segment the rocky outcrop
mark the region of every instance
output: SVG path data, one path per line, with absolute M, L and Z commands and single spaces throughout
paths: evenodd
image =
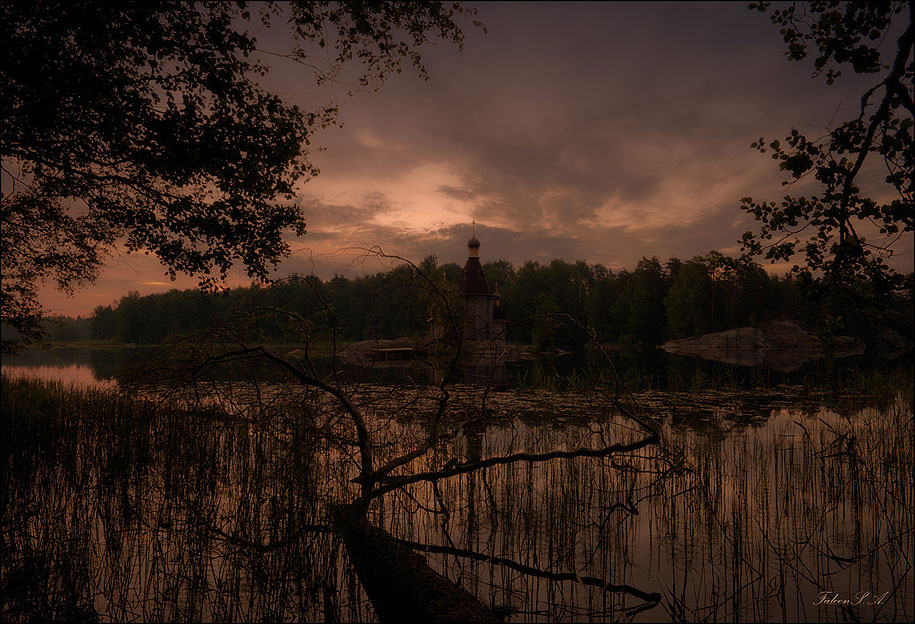
M 915 336 L 915 322 L 911 313 L 907 314 L 894 310 L 888 310 L 868 309 L 864 314 L 873 333 L 867 344 L 873 355 L 887 361 L 898 359 L 912 352 L 913 348 L 913 336 Z
M 748 327 L 709 334 L 694 338 L 669 341 L 661 348 L 670 353 L 695 356 L 703 359 L 745 366 L 757 366 L 786 371 L 794 370 L 806 362 L 827 357 L 827 345 L 822 339 L 791 322 L 779 321 L 755 327 Z M 833 357 L 839 358 L 864 354 L 865 346 L 862 341 L 846 336 L 833 337 L 831 347 Z
M 883 327 L 877 334 L 874 340 L 874 350 L 877 356 L 885 360 L 890 361 L 898 359 L 911 352 L 913 348 L 913 342 L 894 329 L 889 327 Z

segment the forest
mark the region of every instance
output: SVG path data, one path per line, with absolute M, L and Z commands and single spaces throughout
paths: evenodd
M 915 622 L 915 441 L 912 373 L 915 204 L 915 2 L 590 3 L 318 2 L 113 3 L 0 2 L 1 127 L 0 456 L 0 621 L 505 623 L 564 622 Z M 464 269 L 447 250 L 475 217 L 491 263 L 479 264 L 475 228 Z M 49 317 L 49 309 L 92 311 L 86 318 Z M 298 269 L 317 258 L 350 264 Z M 79 299 L 61 305 L 52 288 Z
M 818 296 L 802 276 L 770 275 L 757 263 L 742 263 L 715 251 L 688 260 L 643 258 L 633 270 L 612 270 L 602 265 L 556 259 L 547 264 L 528 260 L 518 267 L 503 259 L 483 264 L 490 289 L 497 289 L 509 321 L 508 340 L 538 346 L 581 344 L 584 336 L 570 325 L 549 322 L 548 314 L 566 314 L 593 330 L 599 340 L 648 349 L 670 340 L 778 320 L 794 320 L 812 331 L 850 334 L 866 338 L 880 323 L 881 311 L 867 303 L 866 283 L 857 288 L 859 314 L 833 314 L 837 301 Z M 209 295 L 193 288 L 143 296 L 131 291 L 113 305 L 97 307 L 89 319 L 54 318 L 48 324 L 50 339 L 67 342 L 85 339 L 154 345 L 169 337 L 204 330 L 254 307 L 274 307 L 293 311 L 306 318 L 320 313 L 326 305 L 334 312 L 339 340 L 350 341 L 407 337 L 421 338 L 428 334 L 431 300 L 429 282 L 418 278 L 420 270 L 454 297 L 461 279 L 461 267 L 454 263 L 439 264 L 433 255 L 415 267 L 405 263 L 384 272 L 350 278 L 338 275 L 326 281 L 314 276 L 295 276 L 266 286 L 252 285 Z M 255 339 L 265 343 L 296 342 L 303 338 L 288 326 L 277 324 L 275 315 L 264 315 L 251 329 Z M 911 313 L 911 287 L 904 296 L 882 300 L 880 308 Z

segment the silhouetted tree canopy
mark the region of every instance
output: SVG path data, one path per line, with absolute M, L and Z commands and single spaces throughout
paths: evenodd
M 789 178 L 783 183 L 789 187 L 802 180 L 818 186 L 811 194 L 789 195 L 778 201 L 757 201 L 749 197 L 742 200 L 743 208 L 761 223 L 758 231 L 744 234 L 744 251 L 752 256 L 761 255 L 773 261 L 791 261 L 802 254 L 805 261 L 794 267 L 821 296 L 854 289 L 858 295 L 878 296 L 903 287 L 904 278 L 886 264 L 887 259 L 898 250 L 901 237 L 915 228 L 915 146 L 913 142 L 913 85 L 915 69 L 912 58 L 915 41 L 915 12 L 910 2 L 827 2 L 794 3 L 770 13 L 771 22 L 780 27 L 790 61 L 801 61 L 814 54 L 814 76 L 824 75 L 828 85 L 834 83 L 848 67 L 857 74 L 876 74 L 872 87 L 862 94 L 855 118 L 831 126 L 823 137 L 809 138 L 794 128 L 784 142 L 761 139 L 752 145 L 761 152 L 769 152 Z M 883 168 L 885 187 L 860 189 L 861 171 L 866 166 Z M 749 7 L 766 13 L 769 3 L 753 3 Z M 861 279 L 867 280 L 868 289 L 860 289 Z
M 584 326 L 593 328 L 598 339 L 652 347 L 671 338 L 681 338 L 789 317 L 806 323 L 811 319 L 797 280 L 769 276 L 758 264 L 738 262 L 715 251 L 684 262 L 672 258 L 666 271 L 656 258 L 641 260 L 634 271 L 612 271 L 603 266 L 554 260 L 547 264 L 527 262 L 517 269 L 504 259 L 484 264 L 488 282 L 499 283 L 502 304 L 509 321 L 508 340 L 545 347 L 582 345 L 582 335 L 546 315 L 565 314 Z M 250 309 L 283 309 L 317 322 L 332 311 L 338 340 L 349 341 L 411 337 L 420 341 L 428 339 L 433 318 L 440 313 L 426 281 L 409 266 L 402 265 L 385 272 L 351 278 L 338 275 L 326 281 L 313 276 L 295 276 L 269 285 L 234 288 L 219 296 L 208 296 L 194 289 L 141 296 L 135 292 L 126 294 L 115 306 L 97 306 L 90 323 L 93 338 L 129 343 L 157 343 L 173 335 L 207 330 Z M 462 270 L 455 263 L 440 264 L 430 255 L 418 267 L 451 302 L 452 309 L 460 315 L 461 305 L 458 293 Z M 306 339 L 266 313 L 252 321 L 250 341 L 298 343 Z M 312 336 L 319 341 L 328 336 Z
M 260 50 L 252 30 L 284 20 L 297 45 L 287 57 L 303 65 L 302 81 L 323 82 L 352 66 L 359 84 L 376 88 L 406 61 L 425 75 L 419 48 L 430 39 L 442 39 L 461 46 L 464 34 L 456 19 L 475 12 L 454 3 L 306 2 L 257 4 L 251 11 L 244 2 L 202 2 L 113 3 L 69 2 L 5 2 L 0 5 L 2 116 L 2 321 L 32 339 L 42 334 L 37 290 L 46 280 L 69 292 L 94 279 L 114 245 L 157 255 L 173 278 L 178 272 L 198 276 L 203 287 L 214 286 L 238 262 L 253 278 L 264 279 L 290 249 L 283 233 L 305 234 L 305 217 L 292 200 L 296 183 L 317 173 L 308 158 L 309 139 L 315 129 L 335 122 L 336 109 L 332 104 L 307 112 L 265 89 L 259 82 L 269 69 L 255 58 Z

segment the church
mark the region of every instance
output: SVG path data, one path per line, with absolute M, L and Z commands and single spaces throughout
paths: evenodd
M 498 283 L 493 291 L 489 289 L 479 255 L 481 242 L 476 238 L 475 231 L 467 244 L 468 250 L 468 257 L 463 269 L 459 292 L 463 310 L 462 331 L 463 348 L 468 356 L 464 369 L 475 383 L 491 382 L 500 383 L 504 380 L 504 371 L 507 354 L 505 338 L 505 331 L 508 323 L 498 290 Z

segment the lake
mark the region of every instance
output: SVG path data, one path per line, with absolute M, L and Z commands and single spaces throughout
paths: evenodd
M 839 392 L 794 377 L 746 387 L 750 371 L 702 368 L 678 374 L 690 391 L 640 390 L 624 403 L 661 431 L 661 442 L 631 452 L 485 465 L 479 470 L 406 484 L 377 499 L 368 513 L 375 524 L 425 556 L 431 567 L 507 615 L 505 621 L 913 621 L 915 493 L 911 381 L 880 385 L 877 374 Z M 4 619 L 27 620 L 46 614 L 104 621 L 199 620 L 363 621 L 374 617 L 372 607 L 330 522 L 327 505 L 357 495 L 358 464 L 349 422 L 311 389 L 268 377 L 254 387 L 216 379 L 192 418 L 172 407 L 113 402 L 85 389 L 73 396 L 60 387 L 41 392 L 16 385 L 15 378 L 59 379 L 80 387 L 116 387 L 118 376 L 147 358 L 141 351 L 48 353 L 4 360 L 4 414 L 12 414 L 4 450 Z M 448 434 L 424 454 L 391 473 L 399 478 L 521 453 L 532 455 L 631 443 L 645 434 L 597 388 L 553 392 L 532 386 L 495 392 L 457 385 L 448 401 Z M 420 383 L 396 385 L 352 379 L 352 397 L 365 416 L 379 466 L 423 444 L 441 395 Z M 30 411 L 32 406 L 67 406 L 63 410 Z M 717 388 L 711 381 L 731 378 L 739 382 Z M 668 371 L 651 373 L 668 380 L 678 377 Z

